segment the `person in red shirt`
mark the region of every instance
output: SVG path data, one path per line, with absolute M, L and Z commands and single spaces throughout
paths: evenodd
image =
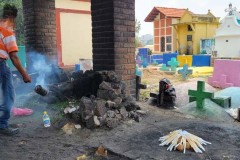
M 20 129 L 16 128 L 10 128 L 8 124 L 8 119 L 9 121 L 12 106 L 14 102 L 14 98 L 15 96 L 12 78 L 12 75 L 10 69 L 6 64 L 6 60 L 10 58 L 13 64 L 20 73 L 22 76 L 24 82 L 27 83 L 31 82 L 31 78 L 23 68 L 17 55 L 18 49 L 16 42 L 16 39 L 13 32 L 8 28 L 9 24 L 13 23 L 17 15 L 17 10 L 15 6 L 11 6 L 13 7 L 6 10 L 4 10 L 3 16 L 3 20 L 1 21 L 0 30 L 0 93 L 0 134 L 9 135 L 13 135 L 18 133 Z

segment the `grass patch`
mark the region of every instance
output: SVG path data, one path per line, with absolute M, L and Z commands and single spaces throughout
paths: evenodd
M 69 101 L 61 101 L 63 102 L 58 102 L 53 104 L 49 104 L 48 106 L 53 109 L 57 110 L 62 111 L 67 107 L 69 106 Z

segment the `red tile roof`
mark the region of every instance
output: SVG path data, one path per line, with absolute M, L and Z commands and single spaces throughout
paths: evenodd
M 168 17 L 174 18 L 178 18 L 182 17 L 186 10 L 186 9 L 171 8 L 163 7 L 154 7 L 152 10 L 145 19 L 145 22 L 150 22 L 154 21 L 155 17 L 160 13 L 161 13 Z

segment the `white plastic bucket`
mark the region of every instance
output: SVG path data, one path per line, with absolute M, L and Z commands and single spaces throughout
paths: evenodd
M 86 70 L 91 70 L 93 68 L 92 59 L 79 59 L 80 67 L 81 65 L 81 69 L 84 73 Z

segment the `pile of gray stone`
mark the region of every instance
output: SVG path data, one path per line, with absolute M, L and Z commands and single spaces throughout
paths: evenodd
M 110 128 L 114 128 L 123 121 L 129 118 L 131 118 L 138 122 L 142 121 L 141 120 L 141 114 L 139 114 L 140 107 L 136 103 L 135 99 L 130 95 L 128 93 L 126 89 L 124 82 L 120 81 L 115 72 L 111 71 L 105 71 L 96 73 L 101 75 L 102 80 L 98 87 L 96 95 L 93 94 L 89 96 L 81 96 L 79 106 L 70 113 L 71 118 L 76 122 L 74 123 L 79 123 L 91 129 L 102 126 L 106 126 Z

